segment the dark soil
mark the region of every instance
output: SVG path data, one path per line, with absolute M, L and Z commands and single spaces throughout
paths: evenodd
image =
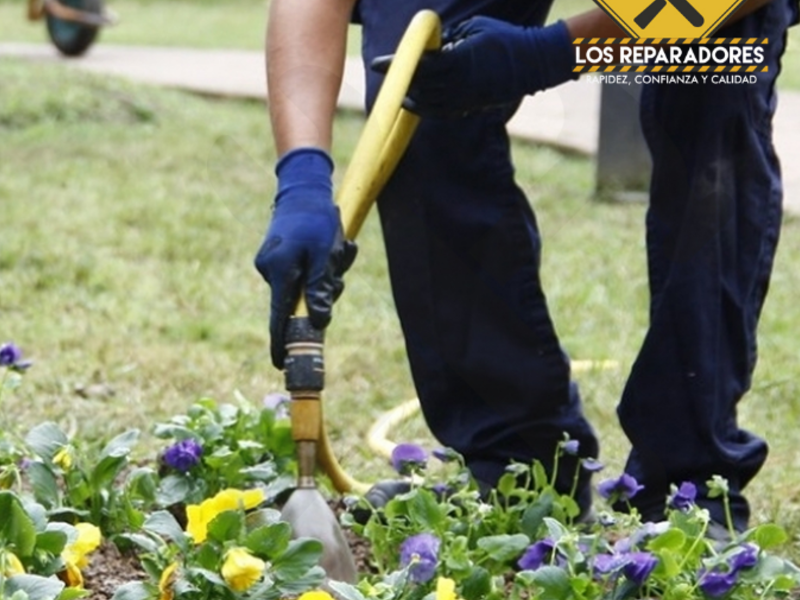
M 132 553 L 121 553 L 113 543 L 104 541 L 102 545 L 91 555 L 89 565 L 83 569 L 84 587 L 91 594 L 87 597 L 91 600 L 110 600 L 117 588 L 126 583 L 146 580 L 147 576 L 142 568 L 136 555 Z M 369 542 L 346 529 L 344 533 L 353 553 L 358 573 L 367 573 L 371 571 Z M 331 502 L 331 507 L 338 514 L 344 509 L 340 502 Z
M 91 594 L 87 597 L 93 600 L 110 600 L 117 588 L 127 582 L 147 580 L 147 576 L 141 567 L 138 558 L 132 554 L 121 554 L 115 545 L 109 542 L 104 542 L 90 557 L 89 565 L 83 569 L 84 586 Z

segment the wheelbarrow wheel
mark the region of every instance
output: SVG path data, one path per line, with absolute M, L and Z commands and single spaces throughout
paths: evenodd
M 50 39 L 59 51 L 66 56 L 80 56 L 90 47 L 95 40 L 98 33 L 98 27 L 59 18 L 47 12 L 46 17 L 47 28 Z M 103 0 L 60 0 L 63 5 L 99 15 L 103 12 Z

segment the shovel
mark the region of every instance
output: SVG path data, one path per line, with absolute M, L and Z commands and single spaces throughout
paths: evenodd
M 331 449 L 322 418 L 321 395 L 324 384 L 323 332 L 313 328 L 308 320 L 303 294 L 288 325 L 285 368 L 286 387 L 291 396 L 290 411 L 293 437 L 297 446 L 298 472 L 297 486 L 282 509 L 282 518 L 292 526 L 294 536 L 316 538 L 324 544 L 321 564 L 329 579 L 355 583 L 357 575 L 353 557 L 337 518 L 317 488 L 315 474 L 318 463 L 326 473 L 338 492 L 365 493 L 369 486 L 353 479 L 339 465 Z M 440 24 L 438 16 L 431 10 L 422 10 L 414 16 L 401 40 L 343 179 L 337 197 L 345 237 L 350 240 L 355 239 L 371 206 L 401 158 L 420 118 L 403 109 L 402 104 L 418 62 L 424 51 L 437 49 L 440 44 Z

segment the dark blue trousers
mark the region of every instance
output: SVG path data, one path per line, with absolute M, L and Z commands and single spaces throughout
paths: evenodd
M 569 360 L 560 347 L 539 278 L 541 239 L 534 215 L 522 190 L 515 184 L 506 125 L 516 106 L 455 120 L 425 119 L 378 203 L 388 258 L 393 293 L 405 340 L 411 369 L 426 421 L 440 442 L 462 453 L 476 478 L 492 485 L 510 460 L 529 462 L 536 458 L 549 467 L 564 433 L 579 441 L 582 456 L 596 456 L 598 442 L 583 416 L 577 387 L 571 382 Z M 519 23 L 543 23 L 550 4 L 528 0 L 407 0 L 390 4 L 381 0 L 361 0 L 358 16 L 363 26 L 363 51 L 368 70 L 368 105 L 372 102 L 382 79 L 368 69 L 369 61 L 375 56 L 392 52 L 412 16 L 421 8 L 433 8 L 449 26 L 473 14 L 485 14 Z M 560 463 L 559 488 L 569 491 L 577 464 L 573 460 Z M 581 505 L 589 502 L 588 477 L 583 478 Z
M 734 522 L 738 528 L 746 527 L 750 509 L 741 491 L 762 466 L 768 453 L 765 441 L 738 426 L 735 406 L 749 388 L 756 361 L 756 328 L 767 290 L 780 229 L 782 196 L 779 164 L 772 145 L 771 123 L 776 104 L 775 84 L 787 28 L 794 15 L 788 0 L 775 1 L 715 35 L 727 37 L 769 37 L 766 56 L 769 71 L 758 75 L 758 84 L 728 85 L 708 83 L 696 85 L 646 85 L 642 96 L 641 123 L 653 160 L 650 206 L 646 218 L 648 263 L 651 298 L 649 328 L 618 407 L 620 421 L 633 446 L 625 469 L 646 487 L 632 501 L 647 519 L 661 520 L 670 485 L 692 480 L 705 495 L 705 482 L 716 474 L 728 479 Z M 721 500 L 700 499 L 719 522 L 725 523 Z

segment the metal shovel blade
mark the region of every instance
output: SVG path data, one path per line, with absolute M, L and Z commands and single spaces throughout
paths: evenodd
M 318 539 L 323 545 L 321 565 L 325 570 L 329 579 L 353 583 L 357 581 L 356 568 L 349 545 L 335 515 L 326 501 L 316 488 L 296 488 L 281 511 L 282 519 L 292 525 L 294 537 L 308 537 Z

